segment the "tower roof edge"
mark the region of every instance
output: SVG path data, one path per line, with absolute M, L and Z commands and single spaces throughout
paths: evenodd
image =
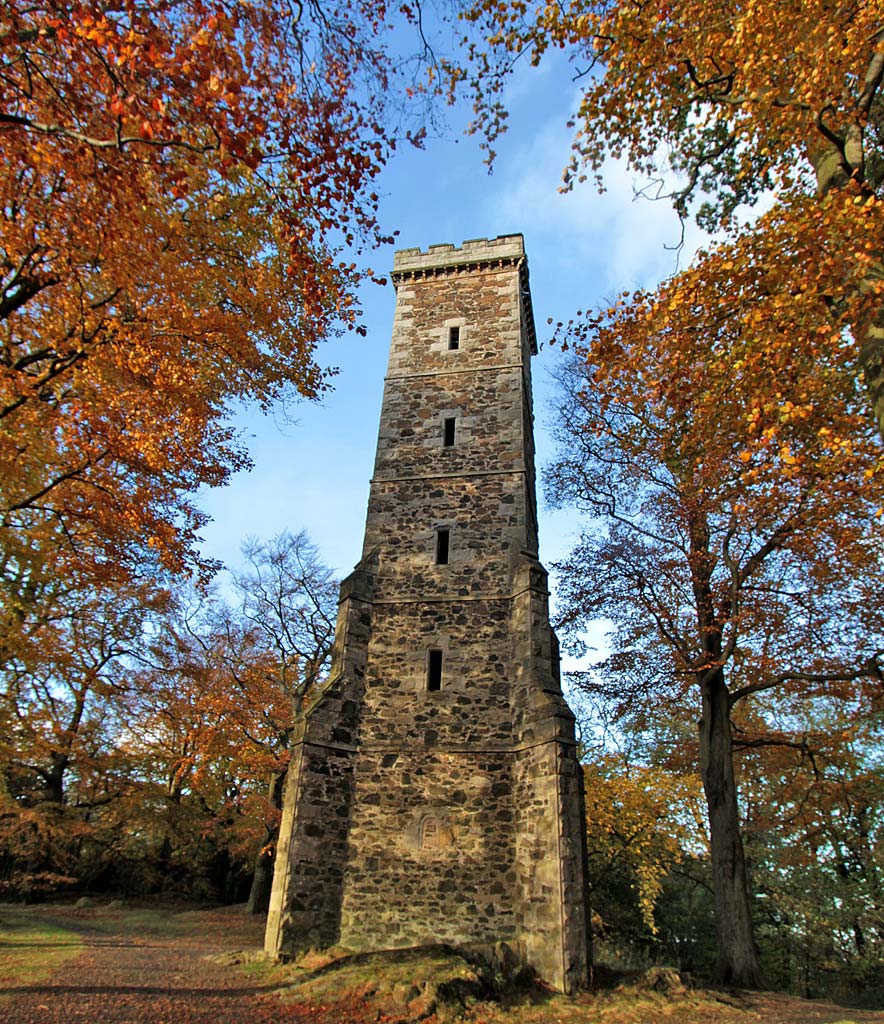
M 418 248 L 410 248 L 397 251 L 394 255 L 393 274 L 424 271 L 492 261 L 525 258 L 524 240 L 522 234 L 509 234 L 490 239 L 485 238 L 465 240 L 460 247 L 447 243 L 431 245 L 424 251 Z
M 401 280 L 417 277 L 433 276 L 466 269 L 497 265 L 510 265 L 518 267 L 520 276 L 530 344 L 532 353 L 538 352 L 528 278 L 528 265 L 522 233 L 498 235 L 492 239 L 484 238 L 465 240 L 460 247 L 447 243 L 430 245 L 425 252 L 419 248 L 407 248 L 395 252 L 391 280 L 396 287 Z

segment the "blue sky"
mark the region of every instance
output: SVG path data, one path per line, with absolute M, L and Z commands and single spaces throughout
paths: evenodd
M 613 164 L 604 171 L 608 191 L 601 196 L 590 181 L 564 195 L 557 191 L 569 153 L 570 133 L 565 125 L 575 93 L 568 65 L 562 62 L 519 74 L 509 91 L 510 129 L 499 145 L 493 174 L 488 176 L 477 141 L 463 135 L 464 113 L 454 109 L 446 136 L 430 140 L 424 150 L 403 149 L 386 168 L 380 180 L 382 230 L 400 233 L 396 244 L 375 253 L 370 263 L 377 273 L 389 273 L 395 249 L 516 233 L 524 234 L 539 342 L 551 336 L 546 319 L 566 320 L 626 289 L 652 285 L 676 270 L 675 246 L 681 234 L 677 219 L 667 202 L 634 199 L 634 188 L 643 184 L 624 168 Z M 294 412 L 297 423 L 281 423 L 255 412 L 237 417 L 254 462 L 252 472 L 239 474 L 228 487 L 204 493 L 201 504 L 214 520 L 203 532 L 205 553 L 235 569 L 240 560 L 239 546 L 246 535 L 268 538 L 281 531 L 306 529 L 328 563 L 341 577 L 350 571 L 360 556 L 395 299 L 393 287 L 365 286 L 362 295 L 368 337 L 348 336 L 324 345 L 320 360 L 340 368 L 334 391 L 319 404 L 303 403 Z M 534 363 L 536 434 L 539 470 L 553 457 L 549 436 L 551 388 L 547 377 L 561 355 L 545 345 Z M 541 559 L 547 564 L 564 555 L 581 527 L 575 513 L 549 511 L 539 494 Z M 686 252 L 697 244 L 699 236 L 691 232 Z

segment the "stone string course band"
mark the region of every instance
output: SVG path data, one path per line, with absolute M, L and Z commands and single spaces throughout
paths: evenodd
M 557 639 L 549 626 L 547 576 L 538 559 L 530 358 L 536 347 L 527 262 L 520 234 L 397 252 L 392 274 L 397 300 L 361 562 L 342 585 L 332 671 L 297 720 L 266 937 L 267 952 L 285 958 L 312 947 L 339 945 L 359 951 L 440 943 L 482 948 L 503 942 L 553 986 L 569 992 L 586 983 L 585 842 L 582 775 L 576 752 L 573 716 L 560 691 Z

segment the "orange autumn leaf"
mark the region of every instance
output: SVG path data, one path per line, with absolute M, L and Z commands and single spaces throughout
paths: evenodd
M 201 488 L 221 485 L 249 459 L 226 417 L 241 400 L 261 405 L 322 395 L 333 375 L 316 361 L 322 340 L 359 323 L 355 289 L 366 273 L 337 248 L 340 236 L 371 246 L 385 239 L 377 225 L 373 183 L 394 142 L 385 110 L 396 68 L 385 50 L 386 14 L 382 4 L 333 2 L 304 13 L 276 0 L 259 5 L 160 0 L 113 8 L 95 1 L 13 3 L 5 4 L 0 37 L 0 156 L 0 325 L 0 581 L 5 611 L 0 620 L 0 662 L 27 648 L 31 613 L 39 618 L 38 594 L 60 579 L 101 588 L 150 573 L 213 569 L 197 555 L 196 540 L 203 517 L 192 497 Z

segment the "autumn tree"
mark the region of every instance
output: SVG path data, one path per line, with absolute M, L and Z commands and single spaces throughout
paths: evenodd
M 167 823 L 160 845 L 160 861 L 180 863 L 180 821 L 192 821 L 191 833 L 213 828 L 241 863 L 254 859 L 249 906 L 255 912 L 266 910 L 295 714 L 303 698 L 323 678 L 333 641 L 338 587 L 307 534 L 284 532 L 268 541 L 250 540 L 244 544 L 245 568 L 234 576 L 233 592 L 239 603 L 179 590 L 165 613 L 155 619 L 153 635 L 136 678 L 142 702 L 139 735 L 129 740 L 130 755 L 151 766 L 147 773 L 159 789 Z
M 882 941 L 880 771 L 881 687 L 866 686 L 833 696 L 779 692 L 738 705 L 733 717 L 736 786 L 740 795 L 742 833 L 753 893 L 753 914 L 760 966 L 767 984 L 806 997 L 855 998 L 859 991 L 871 1006 L 880 996 L 880 961 Z M 669 704 L 664 715 L 650 702 L 617 702 L 610 697 L 618 677 L 597 666 L 571 674 L 582 711 L 595 739 L 586 770 L 591 883 L 603 956 L 651 958 L 705 976 L 715 965 L 709 861 L 703 812 L 684 787 L 699 759 L 694 703 Z M 653 902 L 654 935 L 635 924 L 633 862 L 640 864 L 646 855 L 661 887 Z M 678 861 L 667 855 L 675 838 Z M 634 826 L 659 822 L 655 832 Z M 640 849 L 629 849 L 634 835 Z
M 880 3 L 790 0 L 769 4 L 676 0 L 667 4 L 606 0 L 583 2 L 488 3 L 478 0 L 462 16 L 470 26 L 468 61 L 448 67 L 453 91 L 467 83 L 478 111 L 475 126 L 492 143 L 505 124 L 504 85 L 521 57 L 537 66 L 554 50 L 568 54 L 580 92 L 571 123 L 575 130 L 572 159 L 565 175 L 565 187 L 603 170 L 608 158 L 623 158 L 661 193 L 677 173 L 671 198 L 682 217 L 693 211 L 704 227 L 729 231 L 730 242 L 696 260 L 694 273 L 711 287 L 691 290 L 695 322 L 718 318 L 717 298 L 724 293 L 730 315 L 739 317 L 741 301 L 749 294 L 757 314 L 745 323 L 745 339 L 761 360 L 800 348 L 811 361 L 832 343 L 845 364 L 864 377 L 880 429 L 884 430 L 884 261 L 880 241 L 884 234 L 884 106 L 881 89 L 884 72 L 884 27 Z M 774 198 L 771 214 L 753 227 L 741 227 L 740 211 L 763 196 Z M 648 329 L 660 336 L 669 321 L 666 301 L 642 306 Z M 784 333 L 781 306 L 796 307 L 789 317 L 794 332 Z M 777 397 L 765 388 L 760 393 L 773 402 Z
M 855 378 L 834 350 L 827 366 L 807 362 L 800 348 L 786 366 L 747 361 L 737 376 L 729 371 L 743 341 L 729 321 L 673 328 L 664 335 L 647 335 L 638 297 L 570 333 L 582 351 L 563 375 L 559 458 L 549 479 L 550 496 L 600 518 L 561 568 L 564 626 L 578 633 L 589 619 L 611 618 L 613 654 L 599 670 L 597 683 L 620 712 L 679 717 L 688 701 L 698 717 L 698 758 L 708 811 L 721 980 L 751 985 L 759 982 L 735 770 L 735 732 L 744 710 L 790 701 L 847 700 L 869 680 L 878 685 L 884 630 L 878 584 L 883 553 L 868 528 L 883 497 L 880 478 L 866 467 L 881 456 L 880 441 L 862 415 Z M 781 392 L 776 431 L 761 426 L 757 390 Z M 757 742 L 776 741 L 765 725 Z M 827 395 L 825 415 L 815 397 L 822 391 Z M 844 441 L 833 448 L 832 434 Z
M 232 588 L 232 602 L 183 580 L 164 591 L 154 581 L 102 590 L 54 587 L 49 613 L 32 632 L 29 643 L 8 654 L 0 702 L 0 891 L 27 896 L 73 885 L 233 897 L 252 878 L 252 906 L 260 911 L 269 883 L 295 711 L 301 698 L 322 679 L 333 636 L 337 588 L 307 535 L 285 533 L 267 542 L 251 541 L 246 545 L 247 566 Z
M 697 776 L 683 776 L 627 758 L 622 751 L 595 749 L 587 753 L 584 771 L 586 797 L 588 893 L 590 910 L 593 959 L 597 958 L 596 946 L 600 943 L 621 956 L 635 947 L 649 947 L 658 931 L 654 912 L 666 878 L 681 860 L 685 848 L 696 841 L 696 822 L 691 813 L 700 789 Z
M 120 4 L 14 0 L 0 15 L 0 325 L 0 660 L 19 655 L 58 580 L 105 587 L 137 576 L 149 551 L 159 572 L 197 565 L 196 534 L 204 519 L 193 498 L 200 486 L 218 486 L 249 460 L 226 418 L 240 400 L 268 406 L 288 398 L 321 395 L 330 375 L 316 361 L 317 346 L 334 331 L 359 324 L 354 291 L 367 272 L 343 246 L 382 242 L 371 183 L 396 142 L 388 109 L 399 67 L 386 50 L 389 23 L 385 6 L 376 3 L 248 4 L 232 0 L 135 0 Z
M 273 669 L 266 653 L 223 601 L 179 588 L 172 603 L 153 624 L 152 635 L 133 679 L 139 698 L 136 730 L 120 736 L 120 744 L 131 770 L 141 781 L 143 811 L 132 816 L 135 829 L 146 838 L 145 847 L 136 857 L 133 873 L 144 887 L 179 893 L 231 892 L 233 879 L 248 869 L 261 816 L 252 814 L 269 758 L 262 750 L 266 721 L 286 720 L 286 708 L 269 693 L 264 681 Z M 262 751 L 256 764 L 255 749 Z
M 338 584 L 328 567 L 322 562 L 319 551 L 304 531 L 295 534 L 285 531 L 265 543 L 251 538 L 242 546 L 248 567 L 233 578 L 242 600 L 242 614 L 270 657 L 272 673 L 268 681 L 289 712 L 276 720 L 274 743 L 281 753 L 288 751 L 294 720 L 304 700 L 320 681 L 328 667 L 334 638 L 337 612 Z M 266 911 L 269 902 L 275 852 L 288 766 L 288 756 L 268 765 L 267 812 L 264 817 L 265 832 L 256 858 L 249 908 L 256 913 Z M 260 696 L 254 693 L 251 702 L 260 706 Z
M 8 891 L 30 894 L 76 877 L 83 847 L 101 827 L 104 809 L 120 800 L 132 787 L 131 772 L 119 750 L 120 734 L 128 728 L 138 703 L 124 665 L 141 650 L 145 620 L 165 604 L 166 594 L 144 587 L 119 588 L 112 597 L 74 591 L 55 598 L 50 620 L 41 624 L 39 643 L 28 650 L 28 657 L 9 657 L 0 690 L 0 719 L 3 723 L 0 756 L 0 873 Z
M 803 706 L 781 707 L 767 717 L 775 742 L 760 745 L 759 729 L 738 728 L 736 735 L 747 850 L 753 866 L 753 879 L 758 898 L 760 952 L 771 981 L 807 996 L 847 997 L 859 990 L 869 999 L 881 998 L 880 962 L 884 945 L 884 907 L 882 903 L 882 778 L 880 770 L 881 689 L 854 694 L 852 699 L 818 700 Z
M 266 542 L 251 537 L 242 545 L 247 567 L 234 575 L 234 586 L 240 597 L 243 616 L 258 632 L 267 648 L 275 653 L 279 688 L 291 698 L 294 713 L 299 712 L 303 700 L 320 680 L 327 666 L 335 631 L 339 585 L 329 568 L 323 563 L 319 550 L 304 530 L 296 534 L 284 531 Z

